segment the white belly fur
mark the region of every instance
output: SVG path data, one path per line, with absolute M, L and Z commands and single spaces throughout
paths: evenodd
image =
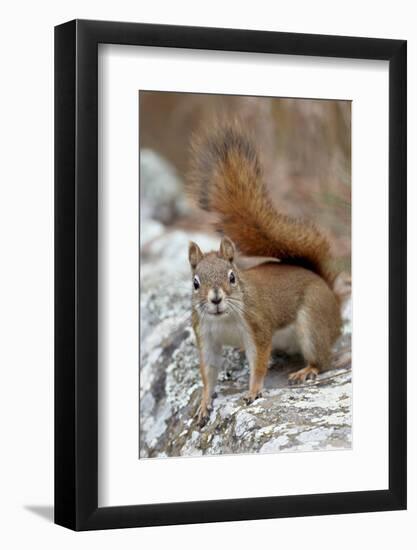
M 237 348 L 247 348 L 248 344 L 251 345 L 251 338 L 248 338 L 249 332 L 243 321 L 237 322 L 235 318 L 225 317 L 224 319 L 220 318 L 206 319 L 201 329 L 207 338 L 207 335 L 211 341 L 219 346 L 229 346 Z M 272 349 L 282 351 L 292 355 L 301 352 L 294 324 L 290 324 L 282 329 L 276 331 L 273 336 L 272 341 Z
M 202 329 L 210 339 L 214 343 L 220 346 L 229 346 L 238 348 L 245 347 L 244 341 L 245 341 L 244 327 L 238 322 L 234 318 L 226 317 L 224 319 L 216 317 L 212 319 L 205 319 Z
M 300 348 L 294 324 L 290 324 L 282 329 L 276 331 L 273 336 L 272 343 L 272 349 L 279 350 L 291 355 L 292 354 L 300 353 Z

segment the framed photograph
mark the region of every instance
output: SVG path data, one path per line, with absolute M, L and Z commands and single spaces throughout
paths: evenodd
M 406 41 L 396 40 L 76 20 L 55 28 L 55 523 L 76 530 L 84 530 L 406 509 Z

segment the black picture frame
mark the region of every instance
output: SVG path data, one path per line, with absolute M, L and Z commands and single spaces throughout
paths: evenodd
M 204 28 L 96 21 L 74 20 L 55 27 L 55 523 L 76 530 L 85 530 L 332 514 L 406 509 L 406 175 L 406 41 L 212 28 Z M 389 61 L 389 489 L 328 494 L 315 494 L 98 508 L 98 353 L 97 346 L 98 324 L 98 71 L 98 45 L 103 43 L 329 57 L 384 60 Z

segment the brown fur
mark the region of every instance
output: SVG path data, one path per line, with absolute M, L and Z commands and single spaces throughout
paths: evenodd
M 276 211 L 271 202 L 264 182 L 259 154 L 249 135 L 242 130 L 236 121 L 220 126 L 215 126 L 209 130 L 198 134 L 193 138 L 191 146 L 191 167 L 188 180 L 188 192 L 201 208 L 218 214 L 217 229 L 231 238 L 243 254 L 250 256 L 260 256 L 277 258 L 284 262 L 303 266 L 316 272 L 331 284 L 334 277 L 329 270 L 330 248 L 327 239 L 311 224 L 297 220 Z
M 254 334 L 255 341 L 265 340 L 269 341 L 275 331 L 294 323 L 296 324 L 297 335 L 306 361 L 313 364 L 320 370 L 327 368 L 330 358 L 331 347 L 340 332 L 341 322 L 339 304 L 335 295 L 323 279 L 319 277 L 313 272 L 297 266 L 285 265 L 277 263 L 267 263 L 248 270 L 243 273 L 245 284 L 248 307 L 245 307 L 245 315 Z
M 199 412 L 199 419 L 202 424 L 207 419 L 213 385 L 209 362 L 216 363 L 217 352 L 235 329 L 242 336 L 251 366 L 250 386 L 247 401 L 251 402 L 260 396 L 270 356 L 274 333 L 291 328 L 307 365 L 289 377 L 293 381 L 303 381 L 329 366 L 332 347 L 340 332 L 341 321 L 339 300 L 332 287 L 335 279 L 326 266 L 329 260 L 329 243 L 316 228 L 275 212 L 265 188 L 258 153 L 248 137 L 234 124 L 229 124 L 193 139 L 193 167 L 189 180 L 189 191 L 201 207 L 218 215 L 217 227 L 228 236 L 223 238 L 218 251 L 204 254 L 195 243 L 190 243 L 189 258 L 194 282 L 192 322 L 200 352 L 200 365 L 203 384 L 203 394 Z M 278 258 L 279 262 L 270 261 L 245 270 L 239 270 L 235 263 L 235 248 L 233 240 L 245 255 Z M 235 278 L 230 280 L 231 270 Z

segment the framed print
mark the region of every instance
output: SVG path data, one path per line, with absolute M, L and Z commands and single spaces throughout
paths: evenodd
M 77 20 L 57 26 L 55 36 L 55 522 L 68 528 L 82 530 L 392 510 L 406 508 L 406 41 Z

